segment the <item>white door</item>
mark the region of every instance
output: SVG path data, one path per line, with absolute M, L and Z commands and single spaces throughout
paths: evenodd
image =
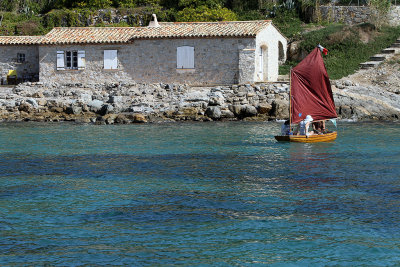
M 262 47 L 260 47 L 259 58 L 259 73 L 258 77 L 259 76 L 261 80 L 264 80 L 264 52 Z

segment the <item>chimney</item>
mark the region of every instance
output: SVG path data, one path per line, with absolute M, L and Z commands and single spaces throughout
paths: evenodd
M 159 23 L 158 22 L 156 14 L 152 14 L 152 19 L 149 24 L 149 27 L 160 27 Z

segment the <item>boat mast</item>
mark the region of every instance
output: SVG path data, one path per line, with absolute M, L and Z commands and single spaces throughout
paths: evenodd
M 292 68 L 290 68 L 289 77 L 289 128 L 291 128 L 291 120 L 292 122 L 291 117 L 291 78 Z

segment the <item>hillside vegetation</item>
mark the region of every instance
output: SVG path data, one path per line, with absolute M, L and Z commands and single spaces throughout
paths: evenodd
M 56 26 L 72 27 L 77 26 L 144 26 L 148 24 L 152 13 L 156 13 L 160 21 L 221 21 L 244 20 L 272 19 L 288 38 L 296 34 L 301 30 L 301 19 L 309 15 L 304 13 L 308 8 L 313 6 L 314 1 L 308 0 L 203 0 L 0 0 L 0 35 L 7 35 L 44 34 Z M 112 19 L 115 15 L 125 17 L 122 21 Z
M 303 56 L 314 48 L 318 44 L 320 44 L 329 50 L 328 55 L 324 56 L 324 60 L 330 79 L 338 79 L 353 73 L 359 69 L 359 64 L 368 61 L 369 57 L 392 45 L 396 39 L 400 37 L 400 27 L 382 27 L 380 31 L 376 30 L 372 24 L 363 24 L 350 27 L 342 24 L 330 24 L 316 30 L 301 34 L 298 38 L 298 45 L 297 54 Z M 301 60 L 302 56 L 298 57 L 293 57 L 287 61 L 285 65 L 281 66 L 280 74 L 288 74 L 290 68 L 297 64 Z
M 295 55 L 290 54 L 287 63 L 280 68 L 280 74 L 288 74 L 290 67 L 295 65 L 319 43 L 330 51 L 324 58 L 330 78 L 337 79 L 349 75 L 358 69 L 359 63 L 367 61 L 370 56 L 391 45 L 400 35 L 400 27 L 396 28 L 373 24 L 358 25 L 351 27 L 338 24 L 329 24 L 321 20 L 318 24 L 310 23 L 310 12 L 317 1 L 311 0 L 170 0 L 0 0 L 0 35 L 44 35 L 53 28 L 59 26 L 68 27 L 81 26 L 147 26 L 153 12 L 157 14 L 159 21 L 218 21 L 272 19 L 274 23 L 289 40 L 289 43 L 297 43 Z M 328 0 L 319 2 L 331 2 Z

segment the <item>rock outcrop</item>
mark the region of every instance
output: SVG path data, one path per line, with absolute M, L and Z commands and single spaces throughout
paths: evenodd
M 372 69 L 361 70 L 354 74 L 337 81 L 333 81 L 333 92 L 338 114 L 342 119 L 365 120 L 398 120 L 400 116 L 400 55 L 397 54 L 377 67 Z
M 175 84 L 100 84 L 93 85 L 75 84 L 66 85 L 35 83 L 25 83 L 12 87 L 2 87 L 0 91 L 0 119 L 4 121 L 24 121 L 28 120 L 41 121 L 72 121 L 102 124 L 151 122 L 164 121 L 183 121 L 187 120 L 198 121 L 223 120 L 234 120 L 250 118 L 257 120 L 269 120 L 278 119 L 288 114 L 288 84 L 283 82 L 273 84 L 241 85 L 202 87 L 192 87 L 187 85 Z M 281 114 L 276 109 L 277 105 L 282 110 L 287 110 Z

